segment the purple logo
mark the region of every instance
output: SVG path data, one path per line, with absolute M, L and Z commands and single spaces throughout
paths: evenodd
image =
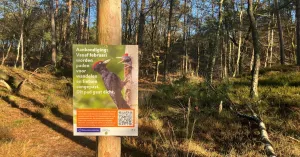
M 77 132 L 100 132 L 101 131 L 100 128 L 77 128 Z

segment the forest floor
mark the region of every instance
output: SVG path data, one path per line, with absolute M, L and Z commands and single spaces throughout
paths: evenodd
M 244 119 L 238 117 L 228 110 L 224 94 L 231 98 L 241 112 L 249 113 L 245 104 L 252 104 L 253 108 L 261 117 L 266 124 L 269 135 L 278 156 L 300 156 L 300 76 L 300 70 L 296 67 L 277 67 L 270 69 L 262 69 L 259 89 L 260 99 L 254 102 L 248 98 L 250 80 L 250 76 L 246 75 L 225 81 L 216 82 L 216 89 L 219 93 L 210 90 L 203 80 L 197 77 L 183 78 L 174 78 L 175 81 L 166 84 L 160 83 L 154 84 L 147 78 L 139 79 L 139 137 L 122 137 L 122 156 L 126 157 L 163 156 L 250 156 L 264 156 L 263 145 L 258 136 L 256 126 Z M 72 130 L 72 91 L 71 80 L 64 77 L 57 77 L 45 72 L 35 73 L 14 68 L 0 67 L 0 79 L 8 80 L 15 88 L 22 81 L 26 79 L 19 92 L 9 92 L 5 86 L 0 83 L 0 154 L 13 157 L 45 156 L 68 157 L 95 156 L 95 137 L 74 137 Z M 224 103 L 223 111 L 219 114 L 219 106 L 221 99 Z M 187 110 L 189 97 L 191 108 L 189 116 Z

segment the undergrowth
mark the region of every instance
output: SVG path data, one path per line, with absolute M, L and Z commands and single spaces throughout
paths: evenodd
M 267 126 L 270 138 L 273 143 L 275 151 L 278 156 L 300 156 L 300 145 L 296 140 L 300 138 L 300 126 L 299 122 L 300 116 L 299 110 L 300 104 L 300 91 L 298 86 L 300 83 L 300 74 L 295 67 L 275 67 L 275 69 L 267 69 L 261 71 L 259 86 L 259 98 L 254 100 L 249 98 L 251 77 L 249 75 L 239 76 L 236 78 L 214 83 L 214 90 L 205 82 L 200 83 L 192 80 L 192 78 L 183 77 L 174 81 L 169 84 L 157 84 L 155 92 L 140 92 L 140 135 L 136 138 L 126 138 L 124 145 L 131 143 L 131 147 L 138 148 L 141 152 L 150 156 L 265 156 L 264 147 L 261 141 L 257 125 L 239 117 L 229 110 L 228 105 L 227 97 L 229 97 L 239 111 L 246 114 L 251 114 L 247 106 L 251 106 L 254 110 L 260 116 Z M 188 115 L 188 107 L 189 99 L 191 104 L 189 118 Z M 219 113 L 221 100 L 223 103 L 223 110 Z

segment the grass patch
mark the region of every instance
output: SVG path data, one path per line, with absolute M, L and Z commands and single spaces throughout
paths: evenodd
M 14 139 L 12 133 L 11 135 L 11 130 L 8 126 L 4 125 L 0 125 L 0 144 L 4 142 L 10 141 Z
M 40 156 L 37 154 L 39 154 L 38 150 L 33 148 L 32 145 L 33 145 L 31 141 L 29 140 L 25 141 L 8 141 L 1 144 L 0 145 L 0 154 L 4 155 L 4 153 L 6 157 L 27 157 Z

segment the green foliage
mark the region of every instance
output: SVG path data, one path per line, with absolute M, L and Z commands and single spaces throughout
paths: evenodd
M 51 40 L 51 32 L 45 32 L 43 35 L 43 39 L 46 41 L 50 42 Z
M 161 85 L 159 86 L 156 94 L 160 96 L 163 100 L 169 100 L 174 102 L 175 103 L 179 103 L 175 101 L 177 100 L 185 102 L 184 104 L 187 104 L 189 98 L 190 98 L 196 103 L 191 103 L 197 106 L 200 105 L 205 106 L 209 106 L 214 105 L 226 100 L 225 98 L 232 86 L 231 84 L 227 82 L 223 82 L 216 85 L 215 90 L 215 92 L 208 84 L 204 83 L 197 83 L 191 82 L 188 78 L 184 77 L 183 77 L 178 80 L 174 81 L 172 84 L 166 85 Z

